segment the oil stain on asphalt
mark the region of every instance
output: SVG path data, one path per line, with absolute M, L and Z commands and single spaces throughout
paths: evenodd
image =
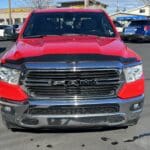
M 141 134 L 137 136 L 134 136 L 130 139 L 128 139 L 120 142 L 128 143 L 133 142 L 134 142 L 139 139 L 150 136 L 150 133 L 143 133 L 145 134 Z M 101 137 L 101 140 L 105 142 L 110 142 L 111 145 L 117 145 L 120 143 L 116 140 L 114 140 L 110 138 L 106 137 Z M 50 144 L 46 145 L 47 148 L 51 148 L 52 150 L 53 146 L 52 144 Z M 36 147 L 38 148 L 42 145 L 37 144 Z M 85 147 L 85 144 L 82 144 L 81 147 Z M 33 137 L 32 139 L 31 137 L 30 141 L 34 141 Z
M 35 140 L 31 138 L 30 141 L 34 141 Z
M 131 139 L 126 140 L 123 142 L 133 142 L 137 140 L 145 137 L 150 136 L 150 133 L 146 133 L 142 134 L 138 135 L 140 136 L 135 136 Z
M 50 144 L 45 147 L 49 148 L 53 148 L 53 145 Z
M 110 143 L 113 145 L 118 145 L 119 143 L 120 142 L 115 141 Z
M 38 148 L 41 146 L 38 144 L 35 146 Z
M 110 139 L 106 137 L 102 137 L 100 138 L 104 141 L 108 141 Z
M 101 137 L 101 140 L 106 142 L 107 141 L 111 141 L 111 144 L 114 145 L 118 145 L 120 143 L 117 141 L 113 141 L 112 139 L 105 137 Z
M 134 142 L 139 139 L 149 136 L 150 136 L 150 133 L 143 133 L 145 134 L 141 134 L 137 136 L 134 136 L 130 139 L 128 139 L 124 141 L 121 141 L 125 143 Z M 117 145 L 120 143 L 118 141 L 114 141 L 113 139 L 105 137 L 101 137 L 101 140 L 107 142 L 107 141 L 111 141 L 111 144 L 113 145 Z

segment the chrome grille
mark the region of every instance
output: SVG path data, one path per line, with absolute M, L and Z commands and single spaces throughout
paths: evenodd
M 98 114 L 102 113 L 100 114 L 109 113 L 115 113 L 119 112 L 119 105 L 117 104 L 103 104 L 101 105 L 91 105 L 87 106 L 89 105 L 75 106 L 53 106 L 46 108 L 34 107 L 30 107 L 27 113 L 33 115 L 71 115 L 88 114 Z
M 81 99 L 102 98 L 106 98 L 115 97 L 118 89 L 122 83 L 120 70 L 114 69 L 111 70 L 107 69 L 100 69 L 98 70 L 91 70 L 69 71 L 61 70 L 57 71 L 47 70 L 28 70 L 25 75 L 24 82 L 24 87 L 29 95 L 34 98 L 43 99 L 51 98 L 52 99 L 74 99 L 72 98 Z

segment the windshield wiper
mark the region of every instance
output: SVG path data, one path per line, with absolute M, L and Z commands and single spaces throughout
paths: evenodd
M 101 36 L 93 34 L 84 34 L 80 33 L 82 34 L 78 33 L 62 33 L 64 34 L 59 34 L 45 35 L 36 35 L 24 36 L 25 40 L 27 38 L 41 38 L 51 36 L 92 36 L 101 37 Z
M 60 35 L 64 35 L 71 36 L 76 35 L 82 35 L 84 34 L 72 33 L 64 33 Z
M 44 35 L 32 35 L 28 36 L 24 36 L 24 38 L 42 38 L 46 36 Z
M 28 36 L 24 36 L 24 38 L 41 38 L 51 36 L 60 36 L 60 34 L 55 34 L 57 35 L 34 35 Z
M 84 34 L 80 33 L 82 34 L 78 33 L 65 33 L 60 35 L 64 36 L 62 35 L 71 36 L 97 36 L 99 35 L 89 34 Z

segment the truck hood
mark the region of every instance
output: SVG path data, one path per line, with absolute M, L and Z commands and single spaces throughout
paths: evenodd
M 13 47 L 2 57 L 1 62 L 4 63 L 8 62 L 15 63 L 23 63 L 26 61 L 41 61 L 39 60 L 46 61 L 52 61 L 52 55 L 55 61 L 55 56 L 66 56 L 68 57 L 64 59 L 68 59 L 72 56 L 87 56 L 87 55 L 92 57 L 92 55 L 96 56 L 100 56 L 105 59 L 106 59 L 107 56 L 109 60 L 110 58 L 119 59 L 139 59 L 139 56 L 132 51 L 128 49 L 122 41 L 118 38 L 108 38 L 93 36 L 49 36 L 49 37 L 29 39 L 19 39 Z

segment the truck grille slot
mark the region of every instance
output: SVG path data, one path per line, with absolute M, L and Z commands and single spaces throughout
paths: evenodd
M 28 94 L 32 97 L 40 99 L 70 99 L 76 98 L 77 99 L 99 98 L 106 98 L 115 97 L 118 89 L 122 83 L 121 78 L 121 74 L 119 70 L 109 70 L 85 71 L 85 70 L 73 72 L 74 71 L 65 71 L 37 70 L 30 70 L 25 74 L 24 85 L 25 88 Z
M 33 107 L 29 108 L 28 113 L 34 115 L 72 115 L 89 114 L 96 114 L 111 113 L 115 113 L 119 112 L 119 106 L 116 104 L 107 104 L 103 105 L 98 105 L 82 106 L 53 106 L 46 108 L 35 108 Z

